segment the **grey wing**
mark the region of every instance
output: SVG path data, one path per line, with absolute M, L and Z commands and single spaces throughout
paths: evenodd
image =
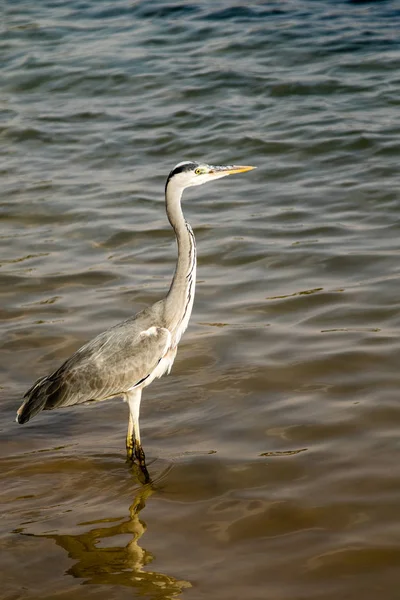
M 171 337 L 170 331 L 162 327 L 152 327 L 139 332 L 123 327 L 117 327 L 101 334 L 87 344 L 83 346 L 74 354 L 56 371 L 52 375 L 39 379 L 25 395 L 25 400 L 17 414 L 18 423 L 23 423 L 42 410 L 49 410 L 63 406 L 67 406 L 94 400 L 101 400 L 121 394 L 142 383 L 150 376 L 170 347 Z

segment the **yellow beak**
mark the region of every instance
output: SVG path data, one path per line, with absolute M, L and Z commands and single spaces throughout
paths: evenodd
M 209 174 L 220 174 L 224 173 L 226 175 L 241 173 L 249 171 L 254 169 L 257 167 L 251 166 L 247 166 L 232 165 L 228 166 L 212 166 L 211 171 L 210 169 Z
M 257 167 L 251 166 L 230 166 L 232 167 L 227 167 L 227 171 L 229 175 L 233 174 L 246 172 L 252 170 L 256 168 Z

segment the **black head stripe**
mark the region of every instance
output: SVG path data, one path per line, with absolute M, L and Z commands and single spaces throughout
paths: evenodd
M 166 182 L 166 186 L 167 186 L 171 178 L 176 175 L 180 173 L 189 171 L 193 171 L 198 167 L 198 163 L 194 162 L 189 162 L 189 161 L 175 167 L 169 174 Z

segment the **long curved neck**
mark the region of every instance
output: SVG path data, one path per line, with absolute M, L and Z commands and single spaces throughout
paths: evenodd
M 173 334 L 173 345 L 177 344 L 189 321 L 192 309 L 195 291 L 196 273 L 196 249 L 195 238 L 192 229 L 185 219 L 181 207 L 181 200 L 183 189 L 171 180 L 167 185 L 165 194 L 166 204 L 166 210 L 169 221 L 175 232 L 178 248 L 178 258 L 174 275 L 169 291 L 165 300 L 165 314 L 168 327 Z

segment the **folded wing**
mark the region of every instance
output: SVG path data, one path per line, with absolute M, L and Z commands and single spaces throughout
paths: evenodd
M 151 375 L 170 347 L 171 335 L 167 328 L 153 326 L 140 331 L 124 323 L 101 334 L 75 352 L 61 367 L 49 376 L 40 378 L 27 392 L 23 403 L 17 413 L 17 421 L 22 424 L 26 422 L 42 410 L 46 410 L 83 403 L 93 400 L 104 400 L 112 396 L 122 395 L 133 387 L 142 385 Z

